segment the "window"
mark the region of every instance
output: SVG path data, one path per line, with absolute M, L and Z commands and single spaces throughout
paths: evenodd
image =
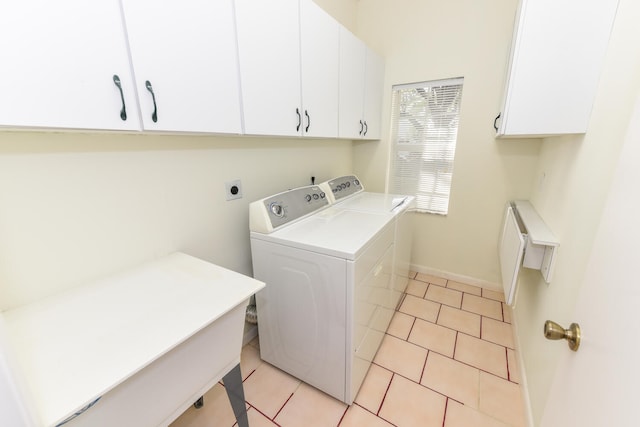
M 418 211 L 447 215 L 458 127 L 463 78 L 452 79 L 393 86 L 392 121 L 392 159 L 389 188 L 391 193 L 416 195 Z

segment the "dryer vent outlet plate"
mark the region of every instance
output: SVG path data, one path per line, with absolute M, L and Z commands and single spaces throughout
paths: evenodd
M 242 198 L 242 187 L 241 182 L 238 178 L 238 180 L 229 181 L 225 182 L 225 191 L 227 201 Z

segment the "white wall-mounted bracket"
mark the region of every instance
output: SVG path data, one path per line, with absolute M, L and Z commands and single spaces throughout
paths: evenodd
M 527 243 L 524 254 L 523 267 L 540 270 L 541 273 L 546 283 L 550 283 L 553 271 L 556 251 L 560 243 L 529 201 L 514 201 L 515 211 L 521 222 L 527 235 Z
M 513 201 L 507 207 L 499 245 L 499 257 L 506 302 L 509 306 L 514 304 L 519 271 L 521 266 L 528 268 L 539 270 L 546 283 L 550 283 L 559 243 L 553 234 L 533 207 L 529 201 Z

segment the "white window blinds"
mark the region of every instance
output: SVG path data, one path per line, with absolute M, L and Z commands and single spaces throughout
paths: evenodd
M 463 78 L 452 79 L 393 86 L 392 120 L 393 156 L 390 180 L 390 193 L 416 195 L 417 210 L 446 215 L 448 211 L 449 200 L 458 127 Z

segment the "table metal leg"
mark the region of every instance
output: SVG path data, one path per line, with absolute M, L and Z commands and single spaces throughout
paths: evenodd
M 223 378 L 224 385 L 238 424 L 238 427 L 249 427 L 244 394 L 240 364 L 238 364 L 227 373 Z

